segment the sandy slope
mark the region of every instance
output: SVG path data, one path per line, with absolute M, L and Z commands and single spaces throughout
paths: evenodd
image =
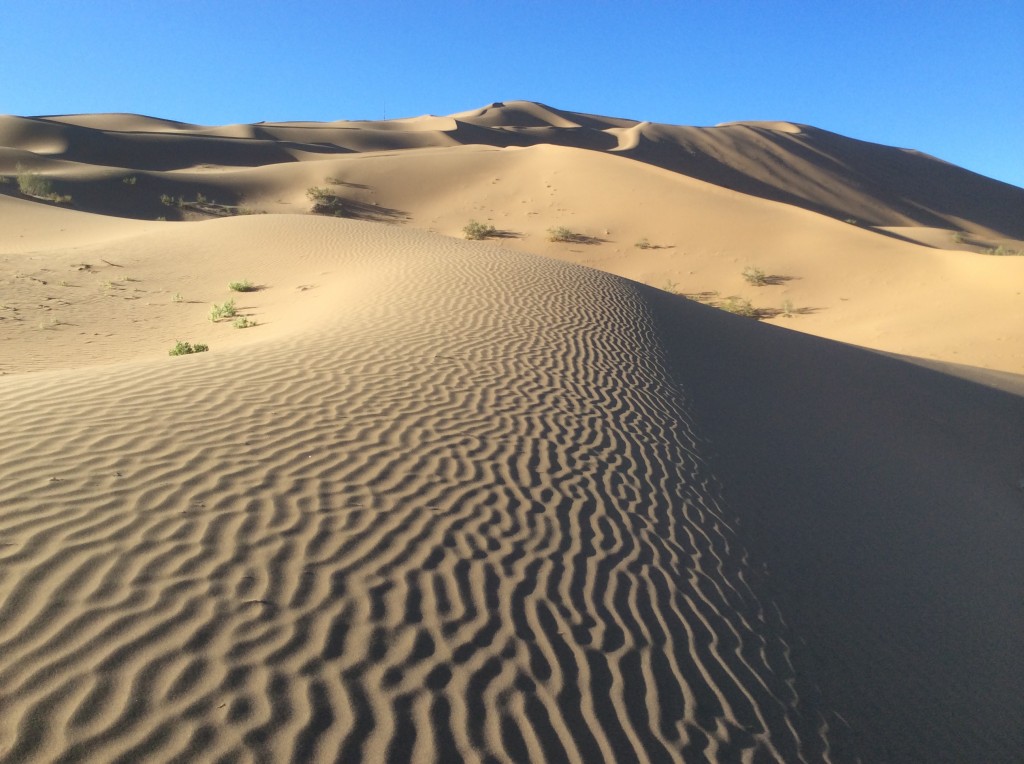
M 593 271 L 418 233 L 325 219 L 285 217 L 240 219 L 194 226 L 278 243 L 277 257 L 314 266 L 322 275 L 315 291 L 290 293 L 288 309 L 303 320 L 256 343 L 203 355 L 7 377 L 3 383 L 4 430 L 2 678 L 6 759 L 215 759 L 222 755 L 391 759 L 676 759 L 690 752 L 733 758 L 744 750 L 777 759 L 819 755 L 825 745 L 823 708 L 803 705 L 778 614 L 757 594 L 679 393 L 666 373 L 650 313 L 633 285 Z M 328 311 L 305 311 L 305 298 L 318 292 Z M 202 272 L 203 254 L 178 265 Z
M 103 295 L 80 327 L 127 337 L 84 359 L 72 334 L 49 350 L 51 371 L 0 377 L 2 472 L 0 501 L 0 761 L 374 760 L 849 760 L 1011 761 L 1018 746 L 1021 505 L 1023 400 L 836 344 L 757 325 L 594 270 L 398 227 L 306 216 L 262 216 L 178 225 L 109 220 L 105 237 L 83 215 L 49 208 L 55 223 L 84 225 L 81 242 L 139 276 L 139 289 L 167 292 L 182 282 L 215 292 L 240 269 L 267 288 L 250 296 L 264 326 L 242 331 L 208 324 L 205 304 L 161 304 L 187 316 L 124 323 L 110 305 L 142 303 Z M 165 335 L 191 329 L 186 337 L 214 345 L 210 353 L 169 359 Z
M 977 176 L 925 155 L 866 143 L 791 123 L 746 123 L 707 128 L 669 126 L 566 112 L 529 102 L 511 102 L 453 115 L 374 122 L 289 123 L 203 127 L 132 115 L 84 115 L 38 118 L 0 117 L 0 173 L 7 173 L 0 204 L 19 197 L 13 180 L 19 166 L 44 174 L 76 209 L 144 219 L 203 219 L 241 211 L 308 212 L 307 188 L 318 186 L 338 196 L 348 217 L 401 224 L 461 237 L 465 223 L 474 218 L 498 228 L 500 245 L 580 263 L 720 304 L 732 297 L 749 300 L 765 319 L 797 330 L 901 354 L 1024 374 L 1024 257 L 990 257 L 988 250 L 1024 251 L 1024 190 Z M 26 207 L 6 208 L 0 220 L 0 246 L 17 255 Z M 573 245 L 549 243 L 547 230 L 562 225 L 586 237 Z M 773 278 L 767 287 L 750 287 L 741 276 L 746 267 L 759 268 Z M 53 318 L 31 316 L 27 326 Z

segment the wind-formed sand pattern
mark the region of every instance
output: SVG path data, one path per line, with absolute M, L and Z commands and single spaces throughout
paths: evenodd
M 0 338 L 0 699 L 0 761 L 581 761 L 1014 761 L 1023 747 L 1020 542 L 1024 541 L 1024 387 L 1016 375 L 953 369 L 988 386 L 867 351 L 749 321 L 602 271 L 520 251 L 501 241 L 465 242 L 420 229 L 432 199 L 407 224 L 280 213 L 167 223 L 102 217 L 24 199 L 0 195 Z M 756 199 L 746 210 L 796 220 L 850 248 L 870 235 L 813 212 Z M 255 292 L 233 296 L 259 324 L 243 331 L 207 321 L 208 303 L 228 298 L 227 282 L 251 277 Z M 105 132 L 93 155 L 152 139 L 187 153 L 197 145 L 145 120 L 132 138 Z M 194 169 L 214 177 L 248 172 L 254 196 L 275 172 L 307 172 L 300 185 L 327 172 L 310 160 L 243 170 Z M 2 162 L 60 148 L 51 134 L 18 124 L 20 144 L 0 155 Z M 236 157 L 266 146 L 267 126 L 230 130 Z M 617 148 L 636 147 L 665 127 L 621 123 Z M 863 256 L 921 256 L 915 244 L 872 233 L 883 242 Z M 211 352 L 168 358 L 174 338 L 210 343 Z M 580 119 L 565 125 L 521 125 L 516 143 L 530 130 L 580 132 Z M 744 195 L 708 186 L 706 196 L 742 206 Z M 580 149 L 580 162 L 629 162 Z M 426 146 L 419 170 L 444 157 Z M 472 129 L 497 134 L 481 113 Z M 475 162 L 460 144 L 451 162 Z M 975 286 L 990 289 L 987 262 Z

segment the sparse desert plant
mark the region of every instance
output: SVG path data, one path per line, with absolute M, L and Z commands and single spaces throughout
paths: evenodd
M 207 198 L 201 193 L 197 193 L 195 201 L 196 204 L 203 204 L 207 202 Z
M 43 199 L 59 204 L 66 204 L 72 202 L 72 196 L 54 193 L 51 180 L 39 174 L 25 171 L 20 171 L 16 178 L 20 192 L 25 195 Z
M 252 292 L 257 290 L 257 288 L 252 282 L 247 279 L 239 282 L 229 282 L 229 289 L 238 292 Z
M 561 226 L 548 229 L 549 241 L 554 242 L 573 242 L 579 240 L 580 236 L 579 234 L 564 226 Z
M 1024 255 L 1024 251 L 1009 248 L 1002 245 L 1001 245 L 985 250 L 985 253 L 989 255 L 1000 256 L 1019 256 Z
M 649 249 L 653 246 L 646 237 L 639 239 L 635 244 L 635 247 L 644 250 Z
M 39 174 L 26 171 L 21 171 L 17 176 L 17 181 L 20 192 L 24 195 L 45 198 L 47 198 L 53 194 L 52 183 L 46 178 Z
M 178 356 L 209 351 L 208 345 L 199 343 L 193 344 L 183 341 L 177 340 L 175 345 L 169 352 L 169 356 Z
M 952 236 L 953 242 L 959 244 L 966 243 L 966 236 L 964 232 L 960 231 L 955 231 Z
M 764 271 L 756 267 L 748 266 L 743 270 L 742 275 L 745 281 L 749 284 L 755 286 L 765 286 L 768 282 L 768 278 Z
M 475 220 L 472 220 L 462 229 L 466 239 L 473 240 L 483 240 L 496 234 L 496 228 L 492 225 L 483 224 Z
M 678 282 L 668 279 L 663 287 L 663 291 L 665 291 L 671 294 L 679 295 L 680 291 L 678 287 Z
M 136 185 L 137 180 L 136 176 L 127 176 L 122 179 L 123 184 L 132 186 Z
M 160 199 L 161 203 L 167 206 L 173 206 L 175 203 L 175 199 L 171 195 L 165 194 L 161 194 Z
M 180 292 L 176 292 L 172 297 L 172 302 L 177 303 L 183 303 L 184 299 Z
M 326 214 L 340 217 L 344 215 L 344 200 L 329 189 L 315 186 L 307 189 L 307 196 L 313 204 L 312 211 L 315 214 Z
M 257 325 L 256 321 L 244 316 L 238 316 L 233 323 L 234 328 L 239 329 L 249 328 Z
M 788 318 L 793 316 L 794 312 L 794 307 L 792 302 L 789 298 L 783 301 L 781 308 L 781 315 Z
M 716 307 L 733 314 L 748 317 L 757 317 L 757 311 L 749 301 L 738 297 L 733 296 L 728 298 L 723 302 L 717 304 Z
M 210 311 L 209 318 L 213 323 L 225 318 L 231 318 L 237 315 L 237 310 L 233 299 L 220 304 L 213 304 Z

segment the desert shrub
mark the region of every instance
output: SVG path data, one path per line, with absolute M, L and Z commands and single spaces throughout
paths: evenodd
M 781 315 L 788 318 L 793 316 L 794 312 L 794 307 L 792 302 L 789 298 L 783 301 L 781 308 Z
M 18 174 L 17 179 L 19 190 L 23 195 L 38 197 L 47 198 L 53 195 L 52 183 L 42 175 L 25 171 Z
M 238 292 L 252 292 L 257 290 L 257 287 L 250 281 L 247 279 L 240 282 L 233 282 L 229 283 L 229 289 Z
M 173 348 L 169 352 L 169 356 L 178 356 L 209 351 L 208 345 L 199 343 L 194 345 L 188 342 L 178 340 Z
M 757 317 L 757 311 L 748 300 L 733 296 L 715 306 L 732 314 L 748 317 Z
M 62 195 L 54 192 L 51 181 L 47 178 L 39 174 L 26 171 L 19 171 L 17 178 L 19 190 L 24 195 L 47 200 L 59 204 L 66 204 L 72 202 L 72 197 L 68 195 Z
M 234 328 L 240 329 L 249 328 L 257 325 L 256 321 L 244 316 L 238 316 L 233 323 Z
M 641 249 L 650 249 L 652 246 L 648 239 L 645 237 L 639 240 L 635 243 L 635 247 Z
M 966 236 L 964 232 L 960 231 L 955 231 L 952 236 L 953 242 L 959 244 L 966 243 Z
M 764 271 L 758 268 L 752 266 L 748 266 L 743 270 L 742 275 L 745 281 L 749 284 L 755 286 L 765 286 L 768 282 L 768 278 Z
M 986 250 L 985 253 L 989 255 L 1000 256 L 1019 256 L 1024 255 L 1024 251 L 1013 249 L 1001 245 Z
M 160 199 L 161 203 L 166 206 L 172 206 L 176 203 L 173 197 L 167 194 L 161 194 Z
M 337 216 L 343 216 L 345 212 L 344 201 L 341 197 L 326 188 L 314 186 L 307 189 L 307 196 L 313 204 L 312 211 L 315 214 L 323 214 Z
M 580 239 L 580 235 L 568 228 L 563 226 L 548 229 L 549 241 L 554 242 L 573 242 Z
M 472 220 L 462 229 L 466 239 L 473 240 L 483 240 L 496 234 L 496 228 L 492 225 L 482 224 L 475 220 Z
M 122 179 L 122 183 L 132 186 L 136 185 L 137 180 L 136 176 L 127 176 Z
M 214 304 L 212 305 L 209 317 L 212 322 L 216 322 L 224 318 L 231 318 L 237 315 L 237 311 L 234 299 L 227 301 L 220 305 Z

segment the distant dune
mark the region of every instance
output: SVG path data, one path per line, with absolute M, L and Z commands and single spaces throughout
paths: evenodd
M 1024 258 L 991 255 L 1024 252 L 1024 191 L 916 152 L 858 141 L 812 127 L 783 122 L 736 123 L 704 128 L 675 126 L 573 113 L 519 100 L 443 117 L 428 116 L 379 122 L 269 123 L 207 127 L 127 114 L 0 118 L 1 203 L 20 197 L 15 180 L 19 172 L 41 174 L 72 209 L 123 218 L 193 220 L 247 213 L 308 213 L 313 207 L 306 191 L 317 187 L 332 200 L 322 211 L 356 219 L 394 223 L 459 237 L 471 219 L 494 227 L 500 245 L 586 265 L 721 306 L 746 307 L 762 319 L 808 333 L 905 355 L 1022 374 L 1024 365 Z M 17 253 L 19 212 L 5 216 L 0 246 Z M 549 242 L 552 227 L 580 234 L 572 243 Z M 743 280 L 744 269 L 759 269 L 769 279 L 759 287 Z
M 1024 192 L 926 156 L 784 122 L 689 128 L 579 114 L 523 101 L 459 113 L 380 122 L 286 123 L 206 127 L 134 115 L 0 117 L 0 124 L 0 572 L 0 761 L 434 761 L 1015 762 L 1024 748 L 1024 568 L 1024 256 Z M 459 241 L 469 220 L 493 227 L 484 241 Z M 208 352 L 169 357 L 177 341 L 209 345 Z M 760 319 L 729 315 L 747 300 Z

